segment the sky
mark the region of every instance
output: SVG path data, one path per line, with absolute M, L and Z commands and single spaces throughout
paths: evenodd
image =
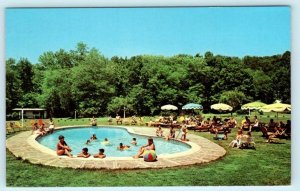
M 256 56 L 266 56 L 283 53 L 291 49 L 290 18 L 290 6 L 281 6 L 277 7 L 207 7 L 155 8 L 6 8 L 5 13 L 5 43 L 6 59 L 11 58 L 27 58 L 33 63 L 37 63 L 39 56 L 48 51 L 58 51 L 59 49 L 74 50 L 78 42 L 83 42 L 90 48 L 96 48 L 106 57 L 118 56 L 127 57 L 144 54 L 171 56 L 178 54 L 187 54 L 194 55 L 199 52 L 202 56 L 208 51 L 222 55 L 243 57 L 247 55 Z

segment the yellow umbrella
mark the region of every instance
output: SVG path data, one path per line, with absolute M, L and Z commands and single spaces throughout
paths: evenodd
M 276 100 L 277 101 L 273 104 L 270 104 L 265 106 L 260 109 L 261 111 L 266 112 L 277 112 L 277 120 L 278 118 L 278 112 L 292 111 L 291 110 L 291 105 L 289 104 L 280 103 L 280 101 Z
M 176 106 L 168 104 L 169 105 L 165 105 L 161 107 L 161 110 L 178 110 L 178 108 Z
M 261 108 L 262 111 L 265 112 L 278 112 L 291 111 L 291 105 L 289 104 L 278 103 L 274 103 L 274 104 L 267 105 Z
M 232 111 L 233 108 L 229 105 L 222 103 L 217 103 L 219 104 L 215 104 L 211 105 L 211 109 L 217 110 L 220 111 Z

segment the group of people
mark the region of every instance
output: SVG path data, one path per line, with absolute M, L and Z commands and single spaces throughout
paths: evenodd
M 176 139 L 176 131 L 174 127 L 172 125 L 169 129 L 169 131 L 168 135 L 164 136 L 163 132 L 164 132 L 162 128 L 161 127 L 160 125 L 156 130 L 156 132 L 155 132 L 157 137 L 165 137 L 166 140 L 175 139 Z M 181 133 L 181 138 L 179 138 L 183 141 L 188 141 L 187 136 L 188 130 L 186 125 L 182 125 L 182 127 L 181 127 L 177 136 L 178 137 Z
M 198 124 L 193 128 L 196 131 L 208 131 L 213 134 L 215 134 L 216 139 L 220 133 L 224 135 L 223 139 L 227 139 L 227 135 L 231 130 L 231 129 L 236 127 L 237 123 L 237 121 L 232 117 L 222 120 L 221 118 L 217 118 L 215 115 L 212 119 L 208 118 L 205 121 L 204 119 Z
M 42 119 L 37 120 L 39 121 L 33 120 L 31 121 L 32 127 L 32 135 L 35 131 L 36 134 L 43 136 L 49 133 L 53 133 L 54 129 L 54 122 L 52 118 L 50 118 L 48 125 L 47 127 L 45 123 Z
M 73 156 L 71 153 L 72 149 L 68 146 L 64 139 L 64 137 L 65 136 L 61 135 L 58 137 L 59 141 L 57 144 L 57 150 L 56 148 L 57 155 L 61 156 L 62 155 L 66 155 L 70 157 L 74 157 Z M 145 145 L 140 147 L 137 154 L 134 156 L 132 157 L 134 158 L 138 158 L 143 155 L 144 151 L 147 150 L 155 150 L 155 146 L 154 143 L 153 138 L 149 137 L 148 139 L 148 143 Z M 88 151 L 88 148 L 86 147 L 84 148 L 83 148 L 81 153 L 77 154 L 77 157 L 89 158 L 91 156 Z M 105 150 L 102 148 L 100 148 L 98 153 L 92 156 L 95 158 L 105 158 L 106 156 L 104 153 Z M 121 142 L 117 148 L 117 150 L 118 150 L 122 151 L 127 150 L 131 147 L 130 145 L 126 145 L 122 143 Z M 96 134 L 93 134 L 89 140 L 87 140 L 85 144 L 89 144 L 93 141 L 97 140 Z M 104 141 L 101 142 L 101 144 L 106 145 L 110 145 L 108 138 L 105 138 Z M 132 138 L 131 144 L 134 146 L 138 145 L 137 144 L 137 140 L 136 138 Z
M 281 121 L 278 123 L 274 122 L 273 118 L 272 120 L 271 118 L 270 120 L 267 126 L 266 125 L 267 130 L 269 133 L 267 138 L 268 138 L 267 142 L 270 142 L 272 139 L 277 138 L 287 138 L 291 136 L 291 120 L 287 120 L 286 124 Z
M 259 129 L 259 125 L 260 123 L 258 118 L 255 114 L 253 121 L 251 122 L 248 116 L 245 116 L 245 120 L 244 118 L 241 123 L 241 128 L 244 129 L 245 129 L 251 132 L 251 131 L 255 129 Z
M 57 155 L 61 156 L 62 155 L 66 155 L 70 157 L 74 157 L 73 156 L 71 153 L 72 149 L 68 146 L 64 139 L 64 137 L 65 136 L 61 135 L 58 137 L 59 141 L 57 145 L 57 150 L 56 148 Z M 88 147 L 87 149 L 86 147 L 81 150 L 83 151 L 76 156 L 79 157 L 87 158 L 91 156 L 88 152 Z M 104 149 L 102 148 L 100 148 L 98 153 L 93 156 L 95 158 L 104 158 L 107 156 L 104 153 Z

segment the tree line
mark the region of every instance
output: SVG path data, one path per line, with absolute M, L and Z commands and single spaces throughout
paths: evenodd
M 184 104 L 192 102 L 202 104 L 205 112 L 209 112 L 211 104 L 222 102 L 233 106 L 234 110 L 238 110 L 242 104 L 252 101 L 260 100 L 266 103 L 272 103 L 276 100 L 280 100 L 285 103 L 290 103 L 291 92 L 290 87 L 290 51 L 278 55 L 258 57 L 254 56 L 246 56 L 242 58 L 216 55 L 208 51 L 204 55 L 198 54 L 194 55 L 180 54 L 171 57 L 147 55 L 139 55 L 126 58 L 115 56 L 108 58 L 95 48 L 89 48 L 86 44 L 79 42 L 74 50 L 67 51 L 63 49 L 54 52 L 50 51 L 43 53 L 39 58 L 38 63 L 32 64 L 28 59 L 24 58 L 17 60 L 10 58 L 6 60 L 6 112 L 10 113 L 13 108 L 20 107 L 28 108 L 37 107 L 46 108 L 51 116 L 67 117 L 74 116 L 75 109 L 81 116 L 87 117 L 92 115 L 97 116 L 112 115 L 123 112 L 124 106 L 127 114 L 146 115 L 154 115 L 159 114 L 161 105 L 172 104 L 181 108 Z

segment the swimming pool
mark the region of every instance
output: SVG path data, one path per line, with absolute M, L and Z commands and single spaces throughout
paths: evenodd
M 52 134 L 43 137 L 39 137 L 37 140 L 39 143 L 53 150 L 56 150 L 56 146 L 58 142 L 58 136 L 61 135 L 65 136 L 65 140 L 72 150 L 72 154 L 75 155 L 81 152 L 82 148 L 87 147 L 91 155 L 98 153 L 100 148 L 105 149 L 105 154 L 109 157 L 129 157 L 133 156 L 137 153 L 140 146 L 147 144 L 147 138 L 149 137 L 130 133 L 126 129 L 122 128 L 112 127 L 77 127 L 75 128 L 69 128 L 57 130 Z M 171 154 L 186 151 L 192 147 L 190 145 L 176 141 L 171 140 L 167 141 L 162 138 L 153 137 L 156 148 L 156 152 L 158 155 L 163 154 Z M 131 146 L 130 149 L 122 151 L 116 150 L 120 143 Z M 91 144 L 87 145 L 84 143 L 95 133 L 98 139 L 96 141 L 92 141 Z M 111 145 L 105 145 L 101 143 L 107 137 Z M 137 138 L 137 145 L 135 146 L 130 144 L 133 138 Z

